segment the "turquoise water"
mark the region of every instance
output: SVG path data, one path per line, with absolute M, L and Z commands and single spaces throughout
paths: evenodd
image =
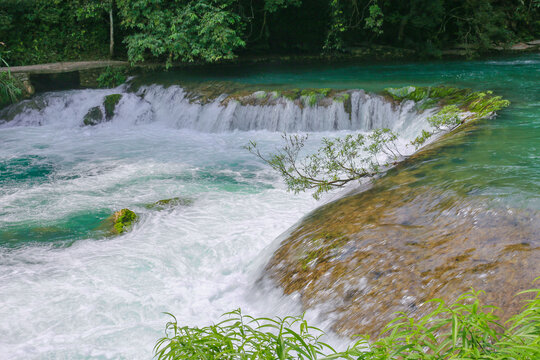
M 485 120 L 467 132 L 467 137 L 454 147 L 448 146 L 435 158 L 431 160 L 430 171 L 426 175 L 425 181 L 434 183 L 438 186 L 456 188 L 465 193 L 484 195 L 504 201 L 508 201 L 514 206 L 540 209 L 540 53 L 523 56 L 471 61 L 442 61 L 404 64 L 362 65 L 342 64 L 310 66 L 294 65 L 268 67 L 261 65 L 212 70 L 210 75 L 193 69 L 177 72 L 174 77 L 147 79 L 153 82 L 206 80 L 211 81 L 228 81 L 253 85 L 327 88 L 359 88 L 377 92 L 387 87 L 407 86 L 412 84 L 426 86 L 443 85 L 470 88 L 480 91 L 491 90 L 512 102 L 510 108 L 501 111 L 495 119 Z
M 0 125 L 0 319 L 0 353 L 11 359 L 67 358 L 72 359 L 148 359 L 167 319 L 165 311 L 173 313 L 186 324 L 204 325 L 217 320 L 221 313 L 240 307 L 255 316 L 297 314 L 302 312 L 295 297 L 283 297 L 278 289 L 264 288 L 254 284 L 277 244 L 276 239 L 303 216 L 321 204 L 306 194 L 290 195 L 277 175 L 241 147 L 253 138 L 268 152 L 280 144 L 280 133 L 267 131 L 228 131 L 207 133 L 174 127 L 175 122 L 148 122 L 143 115 L 152 112 L 126 94 L 119 113 L 111 123 L 88 128 L 79 125 L 86 109 L 97 104 L 103 96 L 123 89 L 64 92 L 46 95 L 49 105 L 40 113 L 26 113 L 18 123 Z M 424 170 L 415 172 L 418 181 L 504 206 L 540 210 L 540 54 L 516 57 L 477 61 L 428 62 L 404 64 L 333 64 L 294 66 L 243 66 L 176 72 L 142 78 L 141 83 L 230 82 L 254 87 L 306 87 L 359 88 L 377 92 L 388 86 L 421 85 L 448 85 L 495 91 L 513 103 L 496 117 L 469 127 L 427 160 L 410 165 Z M 106 237 L 99 224 L 113 212 L 126 206 L 142 216 L 131 232 L 118 237 Z M 188 204 L 162 210 L 148 209 L 148 204 L 175 196 L 189 200 Z M 313 135 L 308 147 L 315 150 L 322 137 L 337 134 L 325 132 Z M 327 322 L 310 312 L 307 316 L 324 328 Z M 159 114 L 163 117 L 174 116 L 175 109 Z M 322 200 L 327 201 L 344 193 L 334 193 Z

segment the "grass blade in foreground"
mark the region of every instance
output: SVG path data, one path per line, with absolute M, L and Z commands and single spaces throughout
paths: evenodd
M 371 343 L 368 337 L 360 336 L 360 340 L 345 351 L 338 352 L 320 340 L 324 331 L 308 325 L 302 316 L 271 319 L 267 318 L 255 318 L 242 314 L 239 309 L 225 314 L 227 319 L 215 325 L 204 327 L 179 326 L 175 317 L 166 326 L 166 335 L 158 341 L 154 349 L 158 360 L 197 359 L 264 359 L 272 360 L 297 359 L 312 360 L 349 359 L 368 360 L 401 359 L 500 359 L 531 360 L 540 358 L 540 289 L 531 289 L 517 294 L 529 296 L 521 312 L 502 325 L 494 312 L 495 307 L 482 305 L 478 298 L 481 292 L 472 291 L 461 296 L 454 304 L 448 305 L 438 299 L 430 301 L 436 307 L 431 313 L 419 319 L 402 314 L 386 326 L 384 336 Z

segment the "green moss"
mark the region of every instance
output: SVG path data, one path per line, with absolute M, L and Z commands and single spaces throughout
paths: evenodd
M 459 89 L 445 86 L 429 87 L 423 87 L 407 86 L 400 88 L 386 88 L 383 92 L 383 94 L 388 96 L 397 101 L 412 100 L 416 102 L 421 102 L 429 99 L 433 100 L 448 99 L 458 99 L 467 94 L 470 93 L 470 90 L 464 89 Z
M 258 91 L 253 94 L 254 95 L 256 99 L 261 100 L 266 98 L 267 97 L 267 93 L 264 91 Z
M 451 87 L 442 86 L 432 87 L 420 87 L 408 86 L 401 88 L 388 88 L 383 91 L 383 95 L 390 97 L 395 101 L 401 102 L 408 100 L 412 100 L 416 102 L 416 109 L 420 111 L 428 109 L 438 108 L 437 112 L 428 118 L 428 122 L 435 128 L 434 132 L 423 131 L 423 133 L 410 143 L 417 148 L 425 143 L 425 141 L 435 133 L 444 129 L 452 129 L 461 123 L 473 121 L 487 117 L 504 108 L 509 106 L 510 102 L 494 95 L 492 91 L 481 92 L 468 89 L 462 89 Z
M 107 119 L 111 119 L 114 115 L 115 109 L 122 97 L 122 94 L 113 94 L 105 97 L 104 102 L 105 114 Z
M 102 122 L 103 120 L 103 114 L 99 106 L 98 106 L 91 108 L 84 117 L 83 124 L 87 126 L 93 126 L 98 124 Z
M 423 110 L 430 108 L 439 107 L 443 110 L 447 105 L 455 106 L 463 112 L 471 112 L 472 114 L 467 120 L 483 118 L 509 105 L 508 101 L 503 99 L 499 96 L 494 96 L 492 91 L 480 92 L 476 92 L 470 89 L 462 89 L 451 87 L 442 86 L 432 87 L 420 87 L 409 86 L 401 88 L 388 88 L 384 90 L 383 94 L 390 97 L 396 101 L 412 100 L 418 103 L 416 109 Z
M 308 251 L 300 258 L 299 262 L 303 271 L 307 270 L 310 264 L 316 264 L 327 261 L 331 258 L 334 249 L 342 248 L 349 240 L 349 238 L 338 232 L 334 233 L 322 233 L 320 234 L 312 240 L 310 245 L 316 249 Z
M 113 232 L 117 234 L 121 234 L 129 230 L 133 223 L 137 221 L 138 217 L 136 213 L 126 208 L 113 213 Z
M 320 100 L 326 97 L 331 93 L 331 89 L 327 88 L 324 88 L 320 89 L 305 89 L 300 92 L 300 97 L 304 98 L 308 105 L 311 106 L 315 106 L 319 101 Z
M 176 197 L 175 197 L 173 198 L 160 200 L 155 202 L 151 204 L 145 205 L 146 208 L 156 210 L 164 210 L 169 208 L 173 208 L 177 206 L 188 206 L 192 204 L 194 200 Z
M 292 101 L 298 100 L 301 95 L 301 91 L 298 89 L 290 89 L 292 90 L 288 90 L 282 91 L 282 96 Z
M 350 94 L 348 93 L 340 93 L 335 96 L 334 101 L 339 102 L 345 102 L 349 100 L 350 100 Z

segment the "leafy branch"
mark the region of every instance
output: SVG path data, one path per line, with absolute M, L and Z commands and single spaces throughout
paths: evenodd
M 399 151 L 396 143 L 397 135 L 387 128 L 374 130 L 370 135 L 356 134 L 350 134 L 342 138 L 322 138 L 323 146 L 315 153 L 302 158 L 301 152 L 305 145 L 309 135 L 291 135 L 283 134 L 284 145 L 275 153 L 265 156 L 261 152 L 256 142 L 251 141 L 245 148 L 268 164 L 281 175 L 287 185 L 289 191 L 296 193 L 308 190 L 315 189 L 313 197 L 318 200 L 323 193 L 335 188 L 340 188 L 353 181 L 372 177 L 382 172 L 398 160 L 402 155 Z

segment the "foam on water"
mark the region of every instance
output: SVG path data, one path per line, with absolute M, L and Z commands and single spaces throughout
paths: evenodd
M 203 132 L 216 132 L 261 130 L 294 132 L 301 131 L 371 130 L 386 127 L 405 135 L 417 134 L 419 128 L 426 127 L 425 116 L 420 116 L 414 108 L 414 102 L 409 101 L 401 104 L 393 104 L 381 96 L 358 90 L 351 91 L 350 96 L 351 110 L 347 112 L 343 101 L 334 101 L 326 106 L 302 106 L 284 97 L 279 98 L 276 104 L 268 105 L 256 105 L 242 104 L 232 99 L 223 104 L 226 94 L 206 103 L 194 101 L 188 91 L 178 86 L 163 87 L 159 85 L 143 86 L 136 92 L 128 92 L 125 86 L 110 90 L 88 90 L 68 91 L 45 94 L 13 106 L 0 112 L 0 125 L 3 118 L 8 121 L 3 126 L 49 125 L 63 128 L 82 126 L 85 114 L 92 108 L 102 106 L 105 96 L 115 93 L 121 93 L 122 97 L 116 108 L 113 121 L 118 126 L 129 126 L 148 123 L 160 123 L 168 127 L 195 130 Z
M 266 130 L 282 130 L 281 124 L 292 124 L 292 129 L 309 127 L 303 115 L 279 105 L 279 114 L 265 115 L 272 109 L 228 108 L 214 103 L 204 106 L 187 103 L 180 88 L 162 89 L 160 95 L 126 93 L 112 122 L 93 127 L 81 127 L 82 118 L 89 108 L 99 105 L 104 96 L 119 90 L 84 90 L 47 94 L 40 99 L 47 104 L 40 109 L 26 109 L 0 129 L 0 158 L 7 162 L 26 157 L 48 164 L 47 171 L 35 176 L 35 181 L 9 181 L 0 190 L 0 232 L 7 238 L 10 227 L 44 228 L 73 218 L 74 214 L 109 213 L 127 207 L 140 213 L 141 219 L 128 234 L 108 239 L 88 229 L 90 234 L 64 246 L 56 246 L 55 241 L 35 243 L 30 233 L 14 246 L 0 245 L 0 353 L 6 359 L 150 359 L 154 345 L 168 318 L 163 312 L 174 313 L 181 324 L 205 325 L 217 320 L 222 313 L 241 307 L 247 314 L 268 316 L 300 314 L 301 310 L 294 297 L 282 297 L 281 291 L 254 285 L 261 270 L 279 240 L 274 240 L 318 204 L 309 194 L 290 195 L 276 174 L 241 147 L 255 139 L 265 152 L 271 151 L 281 143 L 280 133 Z M 425 115 L 414 117 L 409 104 L 397 110 L 377 99 L 372 102 L 364 92 L 356 92 L 352 100 L 357 130 L 387 125 L 403 130 L 399 141 L 403 154 L 413 150 L 405 145 L 426 126 Z M 161 211 L 147 209 L 144 204 L 176 196 L 193 200 L 192 205 Z M 322 137 L 346 134 L 352 127 L 343 122 L 339 132 L 330 132 L 334 127 L 321 126 L 310 139 L 308 151 L 316 149 Z M 314 108 L 308 118 L 323 121 L 337 108 Z M 325 325 L 325 319 L 316 318 L 316 324 Z M 287 121 L 270 123 L 276 116 Z M 254 128 L 260 131 L 229 131 Z

